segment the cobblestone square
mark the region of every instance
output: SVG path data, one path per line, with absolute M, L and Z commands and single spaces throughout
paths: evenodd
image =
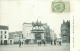
M 65 44 L 60 45 L 62 46 L 58 45 L 54 45 L 46 44 L 46 46 L 43 45 L 39 46 L 36 44 L 23 45 L 22 45 L 20 48 L 18 44 L 16 45 L 10 45 L 4 46 L 6 45 L 0 45 L 0 51 L 70 51 L 70 45 L 67 43 L 63 43 Z

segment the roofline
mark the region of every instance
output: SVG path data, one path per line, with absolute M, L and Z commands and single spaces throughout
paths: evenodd
M 23 25 L 26 24 L 31 24 L 33 23 L 28 23 L 24 22 Z
M 5 27 L 7 27 L 7 29 L 0 29 L 1 30 L 9 30 L 9 25 L 5 26 L 6 25 L 0 25 L 0 26 Z
M 8 29 L 0 29 L 1 30 L 10 30 Z
M 8 27 L 10 25 L 0 25 L 1 26 L 7 26 Z

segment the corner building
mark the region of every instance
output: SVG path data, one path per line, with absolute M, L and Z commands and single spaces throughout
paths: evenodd
M 9 34 L 9 30 L 8 26 L 0 25 L 0 44 L 3 45 L 7 45 L 8 43 Z

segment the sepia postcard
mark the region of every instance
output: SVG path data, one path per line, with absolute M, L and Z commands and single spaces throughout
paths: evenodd
M 80 4 L 80 0 L 0 0 L 0 51 L 80 51 L 80 37 L 79 39 L 80 33 L 80 29 L 79 27 L 80 23 L 79 25 L 80 19 L 79 21 L 80 17 L 79 18 L 80 14 L 80 10 L 79 12 L 80 8 L 79 6 Z

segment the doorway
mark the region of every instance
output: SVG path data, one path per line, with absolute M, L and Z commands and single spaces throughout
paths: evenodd
M 4 40 L 4 44 L 7 45 L 7 40 Z

